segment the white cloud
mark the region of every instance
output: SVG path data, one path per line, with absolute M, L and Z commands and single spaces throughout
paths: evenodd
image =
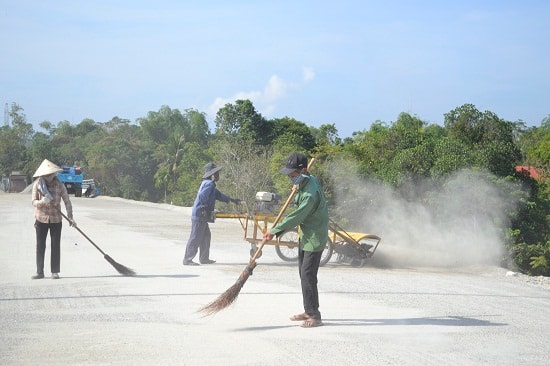
M 312 81 L 315 77 L 315 72 L 312 68 L 308 67 L 304 67 L 303 70 L 303 79 L 304 83 L 308 83 Z
M 287 83 L 276 75 L 272 75 L 268 82 L 268 83 L 264 89 L 263 97 L 264 101 L 268 103 L 271 102 L 275 102 L 285 96 L 288 89 Z
M 266 117 L 268 117 L 276 111 L 278 102 L 286 98 L 289 93 L 295 90 L 299 90 L 314 80 L 315 76 L 314 70 L 309 67 L 304 67 L 302 71 L 302 79 L 298 82 L 289 82 L 281 78 L 277 74 L 270 77 L 262 91 L 250 91 L 246 92 L 242 91 L 236 93 L 230 97 L 217 97 L 214 101 L 208 108 L 208 115 L 215 116 L 218 110 L 223 107 L 228 103 L 233 103 L 237 100 L 250 100 L 254 105 L 257 111 Z

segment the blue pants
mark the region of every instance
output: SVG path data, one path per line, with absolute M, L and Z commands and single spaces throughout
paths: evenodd
M 319 300 L 317 282 L 318 284 L 317 276 L 321 258 L 323 252 L 310 252 L 299 249 L 299 270 L 303 299 L 304 311 L 312 318 L 321 320 L 321 314 L 319 311 Z
M 186 250 L 183 262 L 188 262 L 193 260 L 200 249 L 199 260 L 202 263 L 206 262 L 210 259 L 209 254 L 210 250 L 211 234 L 208 222 L 204 221 L 200 221 L 192 220 L 191 231 L 190 236 L 187 243 Z

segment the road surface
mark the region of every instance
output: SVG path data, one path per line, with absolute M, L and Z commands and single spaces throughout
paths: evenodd
M 235 282 L 248 261 L 250 245 L 244 240 L 241 225 L 233 219 L 219 219 L 212 226 L 212 257 L 218 263 L 193 267 L 181 265 L 190 226 L 190 209 L 163 204 L 145 203 L 106 197 L 72 198 L 75 218 L 80 228 L 104 251 L 118 262 L 136 270 L 136 277 L 122 277 L 79 232 L 65 224 L 62 235 L 61 279 L 52 281 L 46 261 L 46 279 L 30 280 L 35 271 L 33 211 L 28 193 L 0 194 L 0 312 L 1 316 L 0 365 L 7 365 L 402 365 L 550 365 L 550 287 L 545 278 L 527 280 L 523 275 L 510 276 L 506 269 L 496 267 L 440 268 L 409 268 L 377 263 L 376 258 L 384 259 L 384 237 L 371 264 L 359 269 L 332 261 L 320 269 L 319 284 L 323 327 L 304 329 L 288 317 L 302 311 L 301 296 L 296 266 L 278 258 L 273 246 L 267 246 L 254 272 L 231 307 L 212 316 L 203 317 L 197 309 L 213 300 Z

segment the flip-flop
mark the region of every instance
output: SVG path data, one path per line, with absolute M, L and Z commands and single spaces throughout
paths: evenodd
M 321 326 L 323 325 L 322 321 L 320 319 L 311 318 L 304 320 L 300 327 L 306 328 L 309 328 Z
M 291 317 L 290 318 L 291 321 L 304 321 L 310 319 L 309 315 L 305 313 L 301 313 L 301 314 L 294 315 Z

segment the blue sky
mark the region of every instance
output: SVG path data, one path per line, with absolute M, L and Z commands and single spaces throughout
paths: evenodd
M 205 113 L 214 130 L 213 120 L 219 108 L 238 99 L 249 99 L 265 118 L 291 117 L 310 125 L 335 124 L 341 137 L 351 136 L 352 132 L 368 129 L 373 121 L 394 122 L 401 112 L 408 112 L 429 123 L 443 124 L 444 114 L 465 103 L 472 103 L 481 111 L 489 110 L 508 121 L 522 120 L 529 126 L 540 126 L 541 120 L 550 114 L 550 1 L 426 1 L 329 1 L 113 1 L 30 1 L 0 0 L 0 101 L 2 108 L 15 102 L 23 108 L 28 121 L 36 125 L 45 120 L 55 123 L 66 120 L 76 125 L 87 117 L 103 123 L 116 116 L 134 121 L 165 105 L 182 111 L 193 108 Z

